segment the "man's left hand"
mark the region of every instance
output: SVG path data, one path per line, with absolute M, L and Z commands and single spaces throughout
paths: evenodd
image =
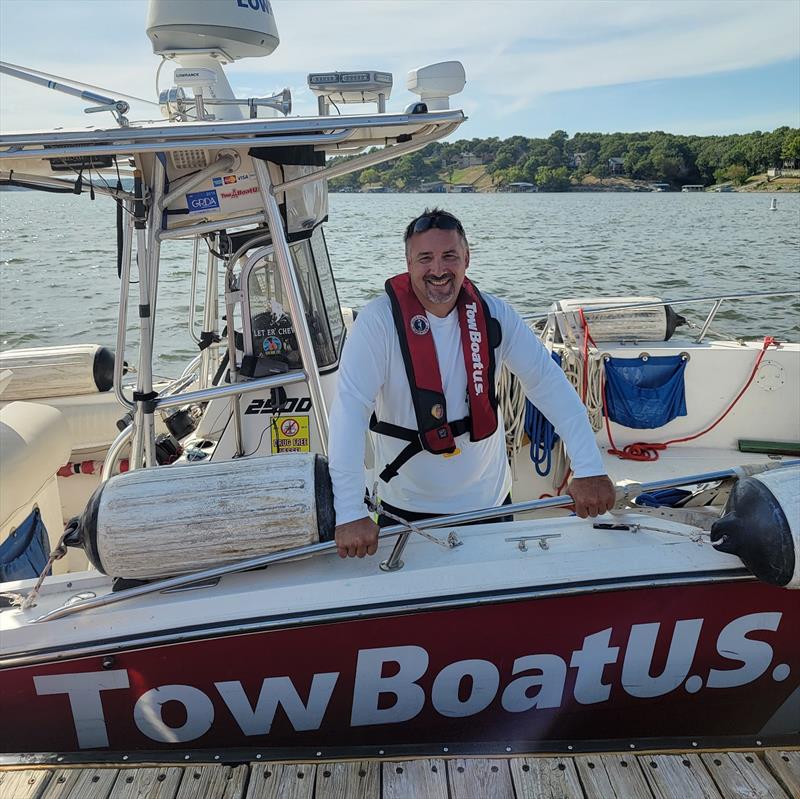
M 573 498 L 576 515 L 581 518 L 594 517 L 611 509 L 615 505 L 616 494 L 614 484 L 606 475 L 581 478 L 573 478 L 566 490 L 567 494 Z

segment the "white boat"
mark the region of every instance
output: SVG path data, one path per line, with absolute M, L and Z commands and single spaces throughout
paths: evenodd
M 328 216 L 326 180 L 416 150 L 453 132 L 466 118 L 448 102 L 465 84 L 457 61 L 414 70 L 408 84 L 421 98 L 403 113 L 385 112 L 392 77 L 380 72 L 312 74 L 319 116 L 258 118 L 258 108 L 287 106 L 287 96 L 239 101 L 229 89 L 219 61 L 271 52 L 278 40 L 269 4 L 203 4 L 182 20 L 175 4 L 152 0 L 148 25 L 155 49 L 177 58 L 176 85 L 161 98 L 169 120 L 130 126 L 121 101 L 103 104 L 119 120 L 116 127 L 0 135 L 0 182 L 49 189 L 89 190 L 120 203 L 120 320 L 109 391 L 100 367 L 109 359 L 95 347 L 4 354 L 1 542 L 30 572 L 1 586 L 9 604 L 0 611 L 0 725 L 6 762 L 83 762 L 118 756 L 148 761 L 168 755 L 212 759 L 221 747 L 315 757 L 344 750 L 351 755 L 466 749 L 531 751 L 562 746 L 687 746 L 721 742 L 798 742 L 800 710 L 800 591 L 800 545 L 798 466 L 791 458 L 800 436 L 800 345 L 770 341 L 708 340 L 710 326 L 727 295 L 670 302 L 654 297 L 565 298 L 533 323 L 586 403 L 620 500 L 613 514 L 596 522 L 565 515 L 568 463 L 509 375 L 499 385 L 514 476 L 512 507 L 474 510 L 417 524 L 427 537 L 402 525 L 384 529 L 376 558 L 339 562 L 331 538 L 333 519 L 324 457 L 339 357 L 354 312 L 339 305 L 323 231 Z M 177 238 L 195 241 L 191 291 L 205 279 L 200 353 L 170 385 L 152 385 L 152 345 L 161 249 Z M 629 368 L 634 385 L 653 364 L 666 364 L 678 389 L 675 417 L 653 428 L 651 412 L 666 411 L 660 395 L 645 411 L 621 407 L 608 386 Z M 79 479 L 90 502 L 67 532 L 68 557 L 56 561 L 56 574 L 37 584 L 49 548 L 57 552 L 68 515 L 60 506 Z M 126 321 L 138 305 L 140 343 L 134 390 L 125 387 Z M 689 335 L 671 305 L 710 305 L 706 321 Z M 377 113 L 328 115 L 330 102 L 347 103 L 352 93 L 377 103 Z M 648 430 L 615 421 L 646 412 Z M 116 187 L 117 168 L 133 177 L 133 190 Z M 656 492 L 676 486 L 687 490 L 669 501 Z M 96 473 L 67 476 L 86 460 Z M 526 414 L 535 462 L 524 442 Z M 515 522 L 492 522 L 511 511 Z M 128 297 L 136 276 L 138 299 Z

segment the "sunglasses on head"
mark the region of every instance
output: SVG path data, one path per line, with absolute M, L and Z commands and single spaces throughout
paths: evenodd
M 431 229 L 456 230 L 463 236 L 465 235 L 463 228 L 459 220 L 452 215 L 440 213 L 433 214 L 424 214 L 412 222 L 407 229 L 405 238 L 407 239 L 412 235 L 421 233 Z

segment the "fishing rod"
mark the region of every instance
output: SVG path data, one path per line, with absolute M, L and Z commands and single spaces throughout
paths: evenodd
M 228 575 L 287 561 L 295 558 L 313 556 L 335 551 L 336 541 L 327 541 L 260 556 L 130 588 L 56 609 L 32 620 L 32 623 L 51 621 L 88 610 L 103 607 L 140 596 L 182 588 Z M 800 466 L 800 460 L 737 467 L 639 484 L 635 483 L 617 487 L 618 502 L 642 493 L 692 484 L 712 482 L 733 478 L 741 478 L 772 469 Z M 572 496 L 563 495 L 437 517 L 414 522 L 414 526 L 420 529 L 427 529 L 455 526 L 511 514 L 566 507 L 574 503 Z M 397 524 L 381 529 L 377 538 L 384 539 L 397 535 L 408 537 L 410 533 L 407 525 Z

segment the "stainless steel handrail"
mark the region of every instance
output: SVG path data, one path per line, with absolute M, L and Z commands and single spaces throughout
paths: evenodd
M 127 199 L 123 201 L 123 219 L 124 223 L 123 238 L 122 265 L 120 277 L 120 293 L 115 358 L 114 362 L 113 385 L 114 392 L 118 402 L 124 407 L 130 409 L 134 408 L 135 403 L 126 397 L 123 390 L 122 383 L 124 368 L 124 358 L 126 342 L 127 314 L 129 298 L 130 276 L 132 257 L 132 247 L 134 230 L 133 223 L 133 202 Z
M 168 230 L 162 230 L 156 235 L 159 241 L 179 239 L 195 236 L 205 233 L 212 233 L 224 229 L 228 229 L 254 224 L 263 224 L 266 220 L 265 212 L 260 212 L 236 217 L 231 217 Z
M 714 303 L 712 308 L 708 314 L 696 339 L 695 338 L 695 343 L 702 343 L 703 340 L 712 322 L 720 308 L 723 302 L 723 298 L 719 298 Z
M 358 158 L 344 161 L 314 172 L 277 184 L 273 188 L 275 195 L 321 179 L 329 180 L 333 178 L 366 168 L 370 166 L 388 160 L 387 151 L 391 152 L 393 158 L 419 149 L 434 141 L 444 137 L 457 128 L 459 123 L 452 123 L 443 130 L 436 130 L 431 133 L 416 136 L 407 142 L 391 145 L 384 149 L 369 153 Z
M 66 191 L 74 191 L 75 181 L 48 177 L 43 175 L 22 173 L 13 169 L 13 179 L 21 182 L 62 189 Z M 117 188 L 93 184 L 87 179 L 81 189 L 81 193 L 90 193 L 93 189 L 95 194 L 104 195 L 117 199 L 133 199 L 133 193 Z M 12 170 L 0 170 L 0 180 L 12 180 Z
M 184 404 L 205 402 L 215 399 L 230 397 L 270 388 L 302 382 L 307 379 L 305 371 L 297 371 L 276 375 L 245 382 L 212 387 L 176 395 L 156 398 L 155 403 L 159 409 L 178 406 Z
M 0 147 L 44 146 L 54 143 L 67 143 L 78 146 L 100 141 L 114 142 L 119 152 L 129 145 L 136 147 L 151 140 L 162 148 L 197 146 L 198 140 L 209 146 L 205 137 L 216 137 L 227 146 L 237 143 L 237 136 L 250 143 L 255 139 L 264 143 L 284 138 L 298 139 L 301 134 L 323 141 L 327 135 L 324 131 L 357 131 L 370 128 L 441 126 L 466 120 L 462 110 L 453 109 L 422 114 L 380 114 L 327 117 L 292 117 L 285 119 L 237 120 L 176 125 L 167 123 L 146 127 L 132 127 L 123 131 L 119 129 L 27 132 L 0 135 Z M 71 149 L 72 153 L 85 154 L 81 149 Z M 41 152 L 49 157 L 52 153 L 49 149 Z M 22 151 L 17 150 L 13 153 L 20 158 Z
M 199 249 L 199 237 L 195 237 L 192 242 L 192 256 L 190 280 L 188 319 L 188 331 L 191 339 L 198 345 L 200 339 L 194 331 L 194 324 L 196 297 L 197 273 Z
M 80 612 L 105 606 L 141 596 L 187 586 L 226 575 L 254 569 L 304 556 L 317 555 L 332 551 L 337 547 L 335 541 L 328 541 L 261 556 L 131 588 L 53 610 L 31 621 L 37 623 L 55 620 Z M 413 523 L 421 529 L 428 529 L 462 525 L 476 521 L 484 521 L 509 514 L 535 511 L 568 506 L 574 501 L 569 495 L 516 503 L 423 520 Z M 779 468 L 786 468 L 800 465 L 800 460 L 764 464 L 758 464 L 757 468 L 749 467 L 739 467 L 666 479 L 634 485 L 638 491 L 646 492 L 685 485 L 717 481 Z M 381 529 L 377 538 L 382 539 L 407 533 L 408 529 L 405 525 L 397 524 Z M 633 485 L 617 487 L 623 500 L 632 489 Z
M 212 335 L 217 333 L 219 323 L 218 316 L 217 256 L 213 253 L 210 246 L 207 257 L 206 282 L 204 296 L 202 333 Z M 209 346 L 204 347 L 201 351 L 200 386 L 201 390 L 208 387 L 210 379 L 218 367 L 218 344 L 212 342 Z
M 724 295 L 719 295 L 696 298 L 680 298 L 634 303 L 626 303 L 610 306 L 587 306 L 583 307 L 584 312 L 604 313 L 627 309 L 636 309 L 652 307 L 662 307 L 668 305 L 682 305 L 729 300 L 793 296 L 800 296 L 800 291 L 796 290 L 768 292 L 758 292 Z M 552 310 L 547 312 L 524 316 L 525 321 L 534 322 L 547 320 L 551 315 L 567 315 L 573 311 Z
M 107 451 L 104 459 L 99 482 L 104 483 L 112 476 L 113 469 L 124 446 L 130 442 L 134 432 L 134 428 L 132 424 L 124 428 L 117 436 Z
M 164 153 L 201 147 L 209 149 L 243 146 L 278 146 L 307 144 L 311 145 L 336 144 L 347 140 L 355 134 L 355 130 L 339 130 L 331 134 L 271 136 L 258 138 L 254 135 L 234 138 L 187 139 L 174 142 L 148 142 L 134 143 L 126 140 L 118 144 L 91 146 L 70 145 L 63 147 L 53 147 L 46 150 L 41 149 L 0 151 L 0 159 L 41 158 L 46 160 L 68 156 L 135 155 L 147 153 Z
M 304 308 L 297 274 L 287 240 L 279 207 L 273 191 L 273 186 L 267 165 L 264 161 L 253 158 L 253 166 L 268 219 L 269 228 L 272 235 L 272 247 L 288 302 L 299 351 L 308 378 L 307 382 L 314 407 L 314 417 L 318 432 L 320 448 L 323 454 L 327 454 L 328 440 L 328 414 L 326 401 L 321 385 L 318 365 L 306 313 L 309 309 Z M 250 257 L 250 261 L 260 257 L 258 252 Z

